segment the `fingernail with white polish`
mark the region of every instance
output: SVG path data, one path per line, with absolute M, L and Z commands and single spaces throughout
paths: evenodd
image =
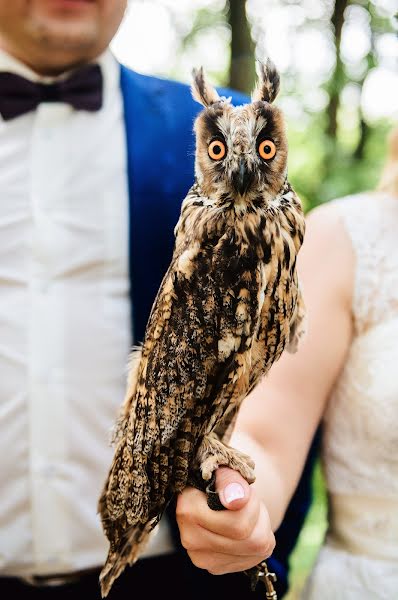
M 228 504 L 237 499 L 241 499 L 245 496 L 243 487 L 238 483 L 229 483 L 224 490 L 224 495 L 225 499 Z

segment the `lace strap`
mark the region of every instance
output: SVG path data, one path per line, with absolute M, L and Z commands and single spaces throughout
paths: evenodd
M 380 293 L 384 259 L 383 246 L 380 242 L 383 234 L 380 209 L 377 198 L 371 194 L 362 194 L 348 197 L 336 201 L 342 221 L 351 241 L 355 256 L 356 263 L 355 268 L 355 277 L 352 310 L 354 321 L 354 326 L 357 334 L 361 333 L 376 322 L 381 309 L 381 300 Z

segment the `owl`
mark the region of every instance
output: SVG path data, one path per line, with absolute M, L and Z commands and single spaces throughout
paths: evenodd
M 248 456 L 227 445 L 237 411 L 243 399 L 286 349 L 294 351 L 302 334 L 305 310 L 296 272 L 296 258 L 303 240 L 305 225 L 300 202 L 287 179 L 287 139 L 282 113 L 273 103 L 279 88 L 279 76 L 273 64 L 268 61 L 259 66 L 259 78 L 250 104 L 233 107 L 231 100 L 220 96 L 206 80 L 202 68 L 193 72 L 192 96 L 204 107 L 193 124 L 196 136 L 195 181 L 182 204 L 180 217 L 175 229 L 175 246 L 171 262 L 162 282 L 150 314 L 142 347 L 132 354 L 126 394 L 116 434 L 114 458 L 98 505 L 105 533 L 110 543 L 108 558 L 100 576 L 102 595 L 107 595 L 114 581 L 127 565 L 135 562 L 170 500 L 188 485 L 192 472 L 199 472 L 206 483 L 220 464 L 238 470 L 249 483 L 254 481 L 254 464 Z

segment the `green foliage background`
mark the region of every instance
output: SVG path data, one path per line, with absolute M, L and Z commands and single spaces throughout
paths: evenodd
M 385 58 L 380 51 L 380 41 L 389 35 L 396 36 L 398 28 L 397 14 L 388 8 L 390 0 L 318 0 L 316 17 L 312 0 L 266 0 L 195 0 L 202 6 L 192 11 L 190 26 L 186 27 L 180 39 L 180 49 L 167 74 L 179 79 L 186 79 L 180 59 L 189 55 L 201 61 L 213 39 L 224 40 L 226 56 L 231 57 L 220 70 L 205 69 L 212 83 L 235 88 L 250 94 L 255 78 L 255 56 L 262 58 L 269 55 L 267 43 L 268 23 L 271 30 L 274 26 L 268 15 L 273 9 L 283 11 L 288 20 L 290 12 L 299 10 L 304 17 L 301 22 L 291 28 L 286 44 L 291 46 L 294 56 L 294 45 L 315 31 L 319 32 L 330 41 L 329 50 L 331 65 L 310 80 L 295 59 L 281 71 L 281 92 L 276 102 L 284 109 L 287 120 L 290 151 L 289 156 L 289 177 L 307 210 L 331 199 L 375 188 L 386 153 L 386 134 L 391 127 L 391 121 L 386 118 L 371 120 L 363 112 L 361 101 L 368 76 L 380 66 L 398 68 L 398 52 L 394 63 L 384 64 Z M 357 62 L 346 61 L 341 42 L 350 43 L 347 27 L 355 21 L 359 22 L 368 40 L 368 48 Z M 323 94 L 325 104 L 311 110 L 310 92 Z M 293 99 L 294 110 L 285 109 Z M 157 0 L 170 6 L 168 0 Z M 258 18 L 265 15 L 265 23 Z M 308 56 L 309 64 L 314 57 Z M 271 56 L 277 62 L 278 56 Z
M 357 135 L 356 130 L 350 127 L 349 116 L 345 115 L 341 117 L 342 122 L 341 133 L 336 142 L 332 143 L 325 133 L 323 122 L 323 115 L 317 115 L 311 119 L 310 126 L 304 130 L 295 128 L 294 123 L 289 122 L 289 178 L 294 188 L 300 196 L 306 211 L 331 199 L 372 189 L 376 186 L 385 157 L 386 151 L 386 137 L 391 125 L 387 121 L 382 121 L 370 129 L 365 143 L 363 157 L 359 160 L 354 157 L 352 151 Z

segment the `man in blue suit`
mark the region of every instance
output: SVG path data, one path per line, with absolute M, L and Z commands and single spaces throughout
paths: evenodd
M 18 594 L 24 598 L 42 598 L 56 591 L 58 600 L 82 594 L 89 598 L 99 598 L 98 575 L 107 551 L 96 510 L 97 499 L 113 454 L 106 441 L 124 392 L 126 360 L 132 343 L 142 341 L 148 313 L 172 252 L 174 228 L 182 201 L 192 182 L 194 143 L 191 126 L 198 109 L 186 85 L 137 74 L 118 64 L 107 48 L 123 16 L 127 0 L 0 0 L 0 449 L 0 595 Z M 192 565 L 178 543 L 173 515 L 162 524 L 145 557 L 123 575 L 112 590 L 113 598 L 130 597 L 133 589 L 146 584 L 149 593 L 167 593 L 168 580 L 173 598 L 219 597 L 220 593 L 242 598 L 251 595 L 246 578 L 240 574 L 215 578 Z M 286 587 L 287 559 L 299 531 L 309 503 L 310 462 L 277 536 L 277 546 L 269 565 L 277 574 L 281 593 Z M 234 102 L 244 101 L 244 97 L 234 94 Z

